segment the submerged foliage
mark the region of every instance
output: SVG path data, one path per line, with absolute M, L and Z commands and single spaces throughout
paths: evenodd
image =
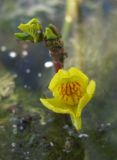
M 25 23 L 21 23 L 18 27 L 18 29 L 22 31 L 23 32 L 15 33 L 15 35 L 16 37 L 21 40 L 27 40 L 35 43 L 43 41 L 44 39 L 47 40 L 52 40 L 61 38 L 61 36 L 59 32 L 58 32 L 56 27 L 52 24 L 49 24 L 48 27 L 45 28 L 45 32 L 40 21 L 38 18 L 32 18 L 29 22 L 24 24 Z

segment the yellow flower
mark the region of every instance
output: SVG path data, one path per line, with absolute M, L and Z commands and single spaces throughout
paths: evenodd
M 95 91 L 96 85 L 95 81 L 93 80 L 91 80 L 89 81 L 88 77 L 82 72 L 76 68 L 74 66 L 67 71 L 63 69 L 60 69 L 54 76 L 51 81 L 49 85 L 49 88 L 52 92 L 54 97 L 52 98 L 45 99 L 41 98 L 40 100 L 46 107 L 54 112 L 59 113 L 65 114 L 69 114 L 71 118 L 73 124 L 77 130 L 80 130 L 82 125 L 81 122 L 81 114 L 83 109 L 93 96 Z

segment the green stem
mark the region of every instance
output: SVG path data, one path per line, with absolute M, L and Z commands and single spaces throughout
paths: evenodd
M 64 42 L 66 42 L 67 39 L 70 31 L 71 29 L 71 27 L 74 23 L 75 22 L 78 20 L 78 16 L 77 18 L 78 14 L 78 10 L 81 0 L 66 0 L 66 8 L 64 22 L 62 32 L 62 37 Z

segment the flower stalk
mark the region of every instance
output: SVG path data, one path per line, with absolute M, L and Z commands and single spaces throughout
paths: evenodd
M 64 51 L 64 45 L 62 40 L 58 39 L 54 39 L 52 40 L 45 40 L 46 47 L 49 49 L 49 54 L 51 57 L 54 65 L 55 71 L 56 72 L 58 72 L 58 70 L 63 68 L 64 66 L 64 60 L 67 55 Z

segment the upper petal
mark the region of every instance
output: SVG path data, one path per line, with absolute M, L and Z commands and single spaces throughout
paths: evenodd
M 55 87 L 62 83 L 67 82 L 69 78 L 68 72 L 62 69 L 60 69 L 54 76 L 50 82 L 49 87 L 50 90 L 53 91 Z
M 85 75 L 87 74 L 85 74 L 81 71 L 75 67 L 71 67 L 69 70 L 69 74 L 73 81 L 78 81 L 80 85 L 84 88 L 86 88 L 88 84 L 89 80 L 87 76 Z
M 54 76 L 51 81 L 49 85 L 49 89 L 54 92 L 56 92 L 56 86 L 57 86 L 63 83 L 72 82 L 76 81 L 79 82 L 79 83 L 84 90 L 86 87 L 87 87 L 89 79 L 88 78 L 85 74 L 76 68 L 74 67 L 72 67 L 67 71 L 63 69 L 60 69 Z
M 54 112 L 58 113 L 67 114 L 74 115 L 75 114 L 76 106 L 73 106 L 67 105 L 58 100 L 59 99 L 53 98 L 45 99 L 41 98 L 40 100 L 45 107 L 53 111 Z
M 77 111 L 76 115 L 77 113 L 77 116 L 81 116 L 81 113 L 83 109 L 91 99 L 93 96 L 95 91 L 96 85 L 95 81 L 93 80 L 92 79 L 89 83 L 89 85 L 87 87 L 86 92 L 82 98 L 80 100 L 78 104 Z

